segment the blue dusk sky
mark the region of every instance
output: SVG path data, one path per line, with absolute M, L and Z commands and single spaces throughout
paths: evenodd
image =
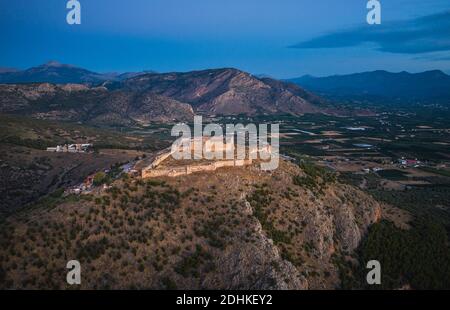
M 264 74 L 279 78 L 297 77 L 306 74 L 319 76 L 350 73 L 381 69 L 397 72 L 402 71 L 416 72 L 437 69 L 450 73 L 450 0 L 380 0 L 382 7 L 382 24 L 370 26 L 366 22 L 366 0 L 143 0 L 80 0 L 82 25 L 67 25 L 66 20 L 66 0 L 0 0 L 0 67 L 28 68 L 52 60 L 75 65 L 99 72 L 116 72 L 154 70 L 159 72 L 192 70 L 225 67 L 234 67 L 256 74 Z

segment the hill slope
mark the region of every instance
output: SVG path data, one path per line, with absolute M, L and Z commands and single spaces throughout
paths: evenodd
M 79 259 L 83 269 L 82 288 L 125 288 L 234 289 L 318 289 L 338 287 L 340 282 L 338 270 L 333 258 L 355 250 L 370 225 L 380 219 L 380 206 L 371 198 L 353 187 L 316 179 L 320 191 L 293 181 L 297 176 L 300 181 L 305 174 L 297 165 L 282 161 L 280 168 L 269 175 L 252 166 L 244 168 L 223 168 L 213 174 L 205 172 L 179 178 L 155 180 L 123 179 L 114 182 L 111 189 L 89 195 L 62 197 L 48 204 L 41 205 L 10 218 L 1 226 L 0 243 L 1 288 L 67 288 L 65 267 L 68 259 Z
M 80 121 L 98 125 L 124 125 L 131 126 L 135 124 L 146 124 L 153 121 L 162 122 L 176 120 L 192 120 L 193 111 L 190 105 L 146 91 L 139 91 L 133 92 L 117 90 L 111 91 L 103 87 L 90 87 L 85 85 L 73 84 L 57 85 L 44 83 L 42 84 L 6 84 L 0 85 L 0 113 L 26 114 L 37 118 L 70 121 Z

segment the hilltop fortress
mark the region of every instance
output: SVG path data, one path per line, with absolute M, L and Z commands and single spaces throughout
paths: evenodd
M 162 153 L 156 157 L 154 161 L 146 168 L 142 170 L 142 178 L 150 178 L 167 176 L 168 177 L 175 177 L 194 173 L 207 171 L 211 172 L 224 167 L 239 167 L 251 165 L 256 160 L 258 160 L 258 153 L 264 158 L 272 156 L 272 149 L 271 145 L 258 146 L 247 146 L 245 149 L 245 157 L 237 156 L 234 142 L 223 143 L 217 139 L 208 137 L 204 137 L 199 140 L 194 139 L 184 139 L 170 149 L 167 149 Z M 178 154 L 184 154 L 195 155 L 187 159 L 183 158 L 176 159 Z M 199 155 L 198 150 L 199 142 L 203 152 Z M 224 156 L 216 156 L 224 153 L 228 154 L 225 159 Z M 229 153 L 234 157 L 230 159 Z

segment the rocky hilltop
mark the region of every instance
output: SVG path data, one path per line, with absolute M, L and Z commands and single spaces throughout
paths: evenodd
M 292 163 L 281 161 L 280 168 L 270 173 L 260 171 L 257 165 L 236 168 L 222 168 L 213 173 L 198 173 L 181 177 L 152 179 L 148 180 L 124 178 L 113 183 L 111 188 L 90 195 L 70 196 L 58 201 L 50 208 L 38 205 L 16 216 L 8 218 L 2 226 L 0 237 L 1 288 L 66 288 L 65 266 L 69 258 L 80 260 L 83 270 L 82 288 L 120 288 L 241 289 L 328 289 L 340 287 L 339 271 L 335 261 L 354 252 L 369 226 L 381 218 L 381 209 L 378 203 L 356 188 L 337 183 L 328 175 L 316 175 L 312 181 L 304 182 L 308 177 L 307 171 Z

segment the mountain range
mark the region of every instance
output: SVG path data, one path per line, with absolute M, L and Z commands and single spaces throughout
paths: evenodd
M 258 115 L 319 113 L 344 115 L 359 114 L 369 115 L 370 111 L 345 111 L 336 104 L 341 98 L 388 98 L 406 100 L 450 100 L 450 77 L 441 71 L 430 71 L 413 74 L 405 72 L 395 73 L 380 71 L 325 77 L 320 78 L 309 76 L 283 81 L 264 76 L 257 76 L 232 68 L 225 68 L 186 72 L 157 73 L 152 71 L 120 73 L 98 73 L 74 66 L 51 61 L 45 64 L 25 70 L 5 69 L 0 70 L 0 113 L 9 113 L 27 115 L 37 118 L 83 122 L 99 125 L 127 126 L 179 120 L 190 120 L 195 113 L 205 115 Z
M 428 71 L 419 73 L 411 73 L 405 72 L 395 73 L 380 70 L 376 71 L 344 75 L 336 75 L 325 77 L 315 77 L 308 75 L 298 78 L 287 80 L 322 95 L 333 97 L 367 98 L 372 97 L 411 100 L 450 100 L 450 76 L 439 70 Z
M 322 113 L 326 111 L 324 100 L 294 84 L 267 78 L 258 78 L 248 73 L 231 68 L 162 74 L 151 72 L 116 74 L 99 74 L 80 68 L 55 62 L 51 62 L 28 70 L 0 74 L 0 103 L 0 113 L 18 113 L 44 119 L 79 121 L 96 124 L 119 125 L 147 124 L 153 121 L 185 120 L 191 119 L 194 113 L 209 115 L 233 115 L 286 114 Z
M 233 68 L 216 69 L 181 73 L 151 74 L 141 75 L 118 82 L 104 84 L 110 89 L 123 89 L 134 92 L 138 91 L 148 91 L 183 102 L 189 103 L 198 111 L 210 114 L 221 114 L 225 115 L 242 114 L 248 115 L 285 113 L 300 114 L 321 112 L 319 106 L 324 103 L 322 99 L 294 84 L 281 82 L 270 78 L 258 78 L 248 73 Z
M 20 70 L 13 68 L 0 68 L 0 83 L 10 84 L 15 83 L 46 83 L 63 84 L 72 83 L 89 84 L 94 85 L 109 80 L 121 80 L 137 76 L 137 75 L 154 72 L 152 71 L 118 73 L 99 73 L 91 71 L 71 65 L 60 63 L 56 61 L 50 61 L 44 64 L 24 70 Z

